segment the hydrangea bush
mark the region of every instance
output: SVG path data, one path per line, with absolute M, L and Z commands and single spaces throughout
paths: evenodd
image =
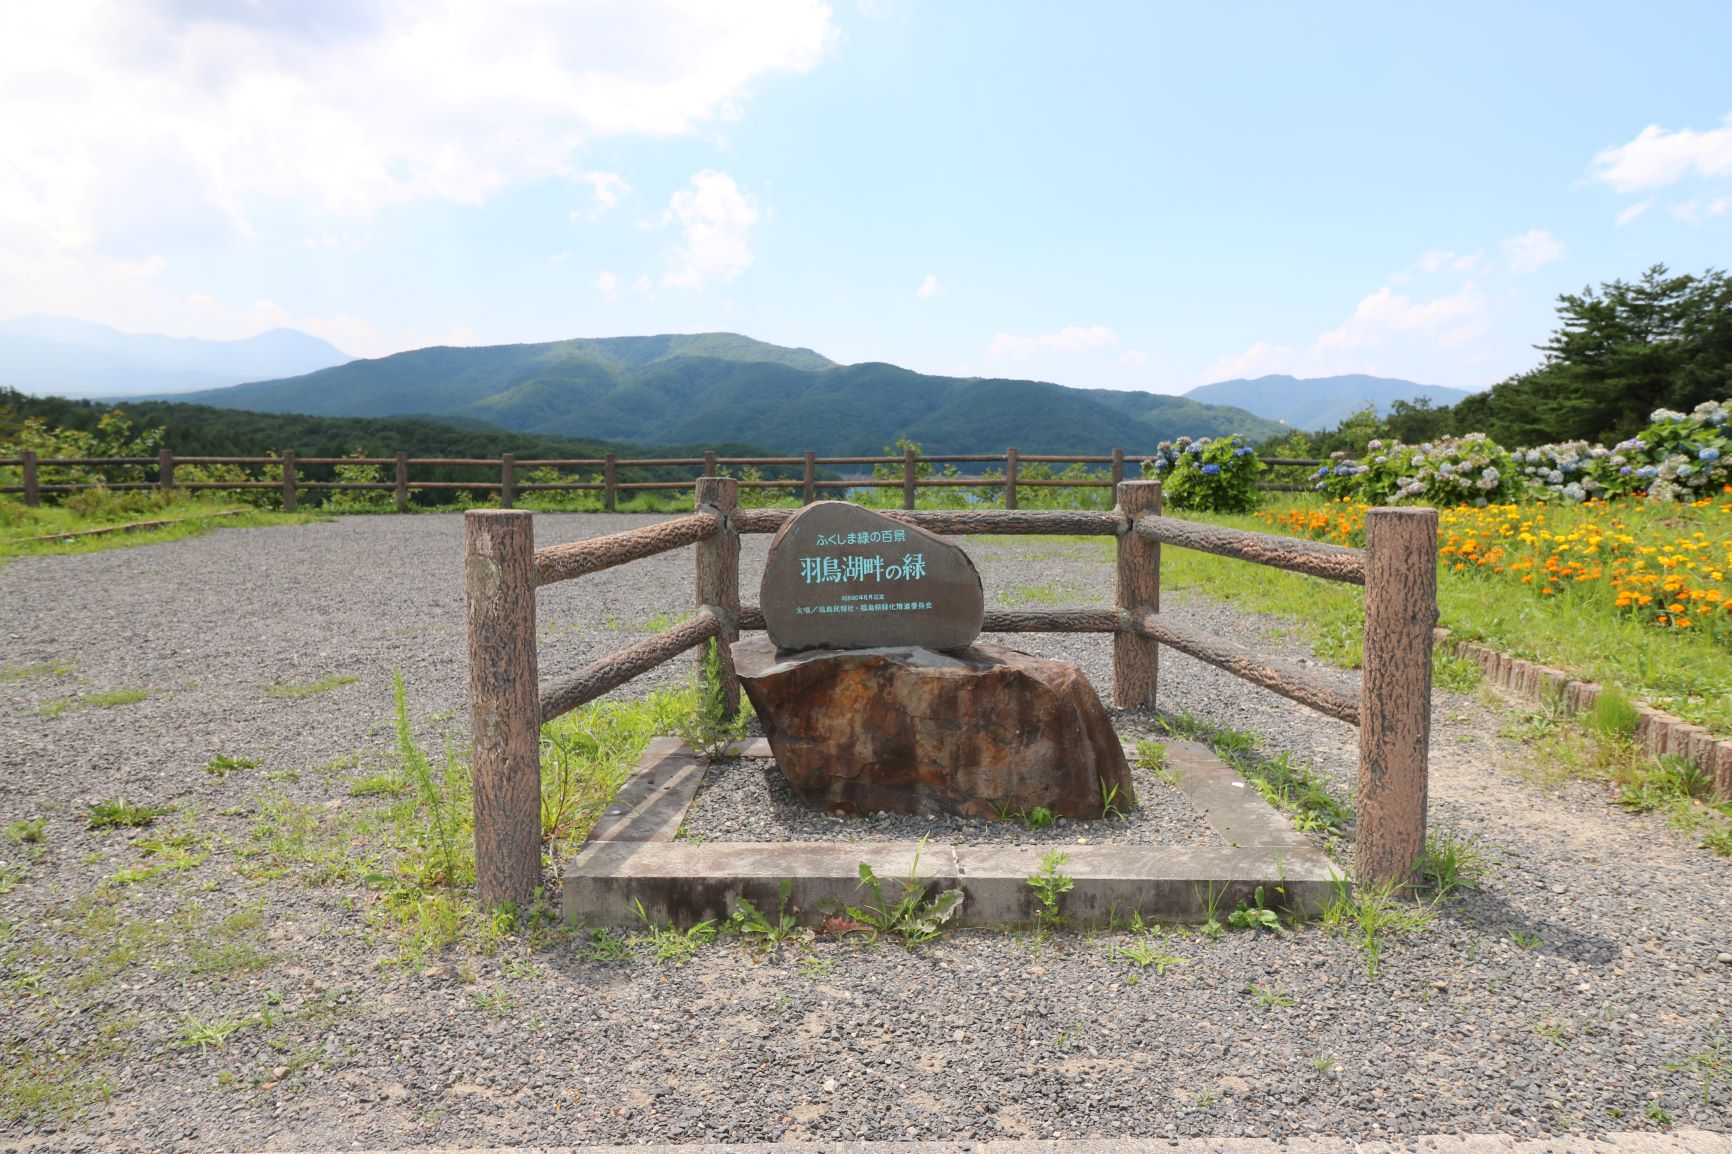
M 1155 453 L 1141 464 L 1145 478 L 1162 480 L 1164 501 L 1174 509 L 1237 513 L 1253 510 L 1260 499 L 1255 480 L 1262 468 L 1253 449 L 1238 435 L 1212 439 L 1183 437 L 1159 444 Z
M 1689 415 L 1664 409 L 1652 413 L 1650 426 L 1639 435 L 1610 448 L 1581 440 L 1506 451 L 1481 433 L 1411 446 L 1372 440 L 1362 461 L 1337 453 L 1313 475 L 1313 488 L 1331 497 L 1377 503 L 1483 506 L 1524 497 L 1545 502 L 1577 503 L 1586 500 L 1644 496 L 1652 502 L 1693 501 L 1732 482 L 1732 400 L 1699 404 Z
M 1476 433 L 1457 438 L 1446 437 L 1417 445 L 1371 440 L 1363 462 L 1337 454 L 1314 475 L 1314 488 L 1336 498 L 1350 498 L 1378 504 L 1482 505 L 1508 500 L 1520 485 L 1510 454 L 1483 434 Z

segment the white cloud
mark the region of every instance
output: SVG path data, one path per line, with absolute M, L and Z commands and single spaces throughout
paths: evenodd
M 1668 210 L 1675 219 L 1690 225 L 1698 225 L 1708 218 L 1724 214 L 1732 205 L 1732 197 L 1697 197 L 1690 200 L 1674 204 L 1668 206 Z
M 592 187 L 592 208 L 587 215 L 589 219 L 596 219 L 614 206 L 620 198 L 631 191 L 631 186 L 617 173 L 598 171 L 590 171 L 581 174 L 578 179 Z M 575 210 L 571 215 L 574 220 L 585 215 Z
M 1136 349 L 1128 349 L 1113 361 L 1115 366 L 1126 368 L 1140 368 L 1149 364 L 1151 359 L 1147 353 Z
M 1313 355 L 1321 355 L 1378 345 L 1393 334 L 1423 334 L 1447 343 L 1459 343 L 1483 331 L 1486 321 L 1485 297 L 1477 285 L 1470 281 L 1454 294 L 1419 304 L 1385 286 L 1361 301 L 1350 318 L 1335 329 L 1321 335 L 1313 347 Z
M 1500 246 L 1510 272 L 1521 274 L 1530 273 L 1564 258 L 1566 251 L 1564 244 L 1546 230 L 1532 229 L 1525 233 L 1505 239 Z
M 190 4 L 175 0 L 95 0 L 89 3 L 0 5 L 0 124 L 5 124 L 5 163 L 0 165 L 0 269 L 27 280 L 48 269 L 53 253 L 82 252 L 136 260 L 189 237 L 212 240 L 253 236 L 266 204 L 287 204 L 308 214 L 363 218 L 390 206 L 424 198 L 476 205 L 511 185 L 553 178 L 588 180 L 573 161 L 590 142 L 621 135 L 670 136 L 738 115 L 755 81 L 772 73 L 811 70 L 835 37 L 829 8 L 817 0 L 768 0 L 720 5 L 701 0 L 565 5 L 532 0 L 379 1 L 371 4 Z M 624 187 L 589 181 L 599 208 Z
M 1083 326 L 1069 325 L 1056 332 L 1032 337 L 1023 337 L 1005 333 L 998 333 L 986 350 L 987 359 L 1002 361 L 1023 361 L 1037 354 L 1052 353 L 1074 353 L 1092 350 L 1118 343 L 1119 337 L 1105 325 Z
M 617 300 L 620 294 L 621 281 L 617 275 L 610 271 L 604 270 L 595 277 L 593 282 L 606 300 L 611 301 Z
M 671 256 L 663 284 L 696 288 L 709 281 L 731 281 L 743 273 L 755 259 L 748 245 L 750 230 L 759 218 L 754 198 L 741 192 L 731 175 L 706 169 L 693 176 L 688 187 L 673 193 L 667 219 L 678 221 L 685 231 L 684 245 Z
M 1615 222 L 1618 228 L 1626 225 L 1640 216 L 1653 206 L 1656 198 L 1650 197 L 1624 208 L 1617 214 Z
M 915 296 L 921 301 L 930 300 L 938 291 L 938 280 L 935 275 L 928 273 L 915 292 Z
M 1300 356 L 1290 347 L 1257 340 L 1242 354 L 1223 356 L 1205 367 L 1201 372 L 1198 383 L 1210 383 L 1221 380 L 1258 377 L 1278 373 L 1295 373 L 1304 369 Z
M 1670 131 L 1651 124 L 1627 143 L 1603 150 L 1594 157 L 1592 179 L 1607 184 L 1620 193 L 1643 192 L 1668 187 L 1693 174 L 1707 177 L 1732 175 L 1732 114 L 1728 114 L 1723 127 L 1702 132 L 1686 129 Z

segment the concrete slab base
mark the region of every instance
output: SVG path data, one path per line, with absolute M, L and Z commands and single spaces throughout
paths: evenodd
M 640 908 L 653 922 L 680 925 L 727 917 L 742 897 L 766 912 L 775 911 L 782 882 L 790 884 L 788 909 L 804 924 L 819 924 L 826 911 L 872 900 L 860 881 L 863 862 L 881 881 L 886 902 L 902 898 L 905 881 L 930 893 L 959 888 L 965 897 L 952 926 L 1009 929 L 1034 926 L 1040 906 L 1029 880 L 1053 848 L 1067 855 L 1061 870 L 1075 882 L 1060 906 L 1071 928 L 1099 928 L 1128 923 L 1134 915 L 1153 921 L 1205 921 L 1213 912 L 1223 916 L 1263 887 L 1268 903 L 1300 913 L 1317 913 L 1334 895 L 1343 876 L 1331 861 L 1208 748 L 1188 741 L 1167 742 L 1168 760 L 1182 793 L 1226 846 L 1185 848 L 1117 845 L 961 846 L 908 843 L 689 843 L 675 838 L 702 776 L 702 763 L 675 739 L 656 740 L 578 854 L 563 869 L 561 888 L 564 914 L 575 923 L 610 926 L 636 925 Z M 761 739 L 738 747 L 742 756 L 769 757 L 769 744 Z

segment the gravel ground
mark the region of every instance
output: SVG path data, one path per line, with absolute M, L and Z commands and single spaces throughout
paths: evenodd
M 583 940 L 533 953 L 510 944 L 491 958 L 460 952 L 406 969 L 374 895 L 339 859 L 371 853 L 363 824 L 390 802 L 351 796 L 349 780 L 388 757 L 395 669 L 425 736 L 460 735 L 465 678 L 459 518 L 420 515 L 217 532 L 193 541 L 61 558 L 21 559 L 0 570 L 0 667 L 73 666 L 0 682 L 0 820 L 43 819 L 41 842 L 0 842 L 0 1146 L 19 1149 L 148 1150 L 790 1139 L 1340 1134 L 1361 1139 L 1471 1130 L 1530 1134 L 1686 1125 L 1726 1131 L 1732 1074 L 1732 867 L 1654 820 L 1613 811 L 1595 787 L 1540 784 L 1495 702 L 1439 691 L 1432 771 L 1434 821 L 1480 839 L 1493 863 L 1482 889 L 1450 898 L 1428 929 L 1390 942 L 1374 979 L 1355 941 L 1312 926 L 1287 935 L 1166 936 L 1151 945 L 1175 962 L 1143 969 L 1121 952 L 1125 937 L 955 934 L 921 951 L 827 939 L 760 958 L 735 943 L 707 947 L 687 966 L 655 966 L 646 952 L 606 962 Z M 542 592 L 542 676 L 555 677 L 621 645 L 655 616 L 684 610 L 692 563 L 678 553 Z M 1292 751 L 1344 784 L 1354 769 L 1354 732 L 1169 651 L 1161 665 L 1162 706 L 1260 734 L 1264 752 Z M 975 543 L 991 599 L 1100 603 L 1111 594 L 1108 552 L 1094 543 Z M 1168 607 L 1189 624 L 1294 653 L 1279 623 L 1208 603 Z M 179 809 L 136 833 L 85 829 L 88 802 L 118 796 Z M 1099 687 L 1109 684 L 1110 646 L 1103 637 L 1023 637 L 1012 645 L 1081 662 Z M 644 518 L 554 515 L 537 519 L 542 542 L 612 531 Z M 55 700 L 126 689 L 149 690 L 142 702 L 38 712 Z M 219 753 L 260 763 L 222 779 L 201 768 Z M 271 697 L 269 691 L 352 676 L 320 693 Z M 755 584 L 765 539 L 750 538 L 742 571 Z M 338 831 L 336 865 L 306 849 Z M 1124 732 L 1148 731 L 1151 717 L 1126 715 Z
M 797 799 L 772 759 L 742 759 L 709 765 L 681 834 L 683 839 L 731 842 L 772 842 L 795 841 L 852 842 L 913 841 L 928 837 L 934 844 L 981 845 L 1139 844 L 1173 846 L 1225 845 L 1193 810 L 1184 795 L 1133 761 L 1130 773 L 1138 804 L 1120 815 L 1103 821 L 1058 819 L 1051 825 L 1032 830 L 1014 817 L 1003 820 L 970 819 L 946 815 L 904 815 L 881 813 L 863 818 L 819 812 Z

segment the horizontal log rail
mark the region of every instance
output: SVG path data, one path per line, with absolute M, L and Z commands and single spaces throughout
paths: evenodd
M 708 513 L 696 513 L 643 527 L 539 549 L 535 553 L 536 585 L 543 586 L 596 572 L 686 546 L 711 537 L 720 530 L 717 519 Z
M 874 510 L 887 518 L 937 533 L 956 535 L 991 534 L 1018 535 L 1118 535 L 1127 523 L 1118 512 L 1086 510 L 987 510 Z M 775 533 L 795 512 L 785 509 L 740 509 L 731 516 L 730 522 L 738 533 Z
M 540 723 L 544 724 L 595 699 L 720 634 L 723 622 L 714 613 L 706 608 L 685 621 L 628 647 L 593 662 L 564 684 L 540 695 Z
M 1360 702 L 1337 691 L 1298 666 L 1166 621 L 1158 613 L 1143 611 L 1133 615 L 1129 623 L 1131 631 L 1171 647 L 1321 713 L 1356 726 L 1360 724 Z
M 298 457 L 290 450 L 274 456 L 177 456 L 165 449 L 155 457 L 80 457 L 42 458 L 28 451 L 17 457 L 0 458 L 0 468 L 20 468 L 22 484 L 0 486 L 0 493 L 22 494 L 27 505 L 35 505 L 41 493 L 75 492 L 86 488 L 233 489 L 281 489 L 285 508 L 294 509 L 297 491 L 360 489 L 395 491 L 397 511 L 406 511 L 410 493 L 463 491 L 499 494 L 501 507 L 510 508 L 517 492 L 602 491 L 604 510 L 614 511 L 619 493 L 684 490 L 691 481 L 621 480 L 620 468 L 700 469 L 705 477 L 724 469 L 782 469 L 802 467 L 803 477 L 759 477 L 737 480 L 737 488 L 777 491 L 802 490 L 809 504 L 821 489 L 903 489 L 905 509 L 912 509 L 919 489 L 974 489 L 1014 510 L 1019 489 L 1111 489 L 1124 479 L 1127 453 L 1117 448 L 1110 454 L 1021 454 L 1014 447 L 1001 454 L 949 454 L 886 456 L 788 456 L 724 457 L 713 453 L 686 457 L 515 458 L 510 453 L 496 457 L 326 457 Z M 147 469 L 156 466 L 156 481 L 43 481 L 42 469 Z M 244 469 L 277 470 L 278 481 L 259 476 L 230 482 L 174 481 L 175 466 L 231 466 Z M 346 467 L 395 468 L 394 481 L 368 482 L 316 481 L 295 475 L 298 469 Z M 1023 464 L 1109 465 L 1103 473 L 1078 477 L 1028 477 L 1018 473 Z M 408 473 L 413 467 L 497 470 L 498 480 L 415 480 Z M 517 470 L 599 470 L 600 477 L 517 482 Z M 1003 464 L 1001 475 L 931 476 L 931 466 Z M 817 470 L 840 466 L 873 466 L 873 476 L 819 478 Z M 1309 492 L 1304 484 L 1257 482 L 1259 490 Z M 1321 459 L 1269 458 L 1270 466 L 1319 465 Z
M 1365 560 L 1363 551 L 1347 547 L 1270 534 L 1266 534 L 1146 513 L 1136 517 L 1136 534 L 1147 540 L 1240 559 L 1332 580 L 1363 585 L 1365 581 Z

